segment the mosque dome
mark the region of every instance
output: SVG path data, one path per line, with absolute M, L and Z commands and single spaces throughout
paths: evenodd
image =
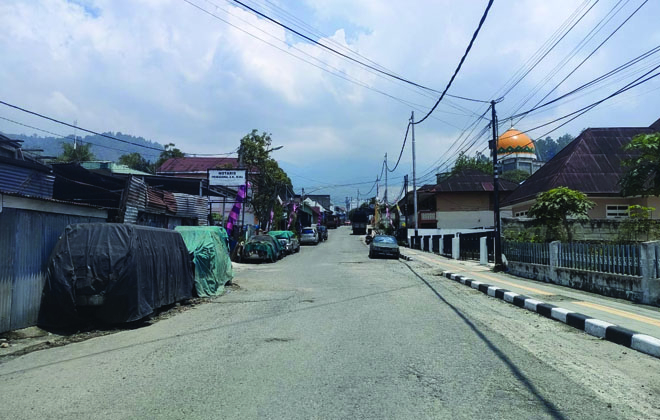
M 498 160 L 504 160 L 514 158 L 529 158 L 535 160 L 537 159 L 534 143 L 530 137 L 516 129 L 511 128 L 499 136 L 497 147 Z

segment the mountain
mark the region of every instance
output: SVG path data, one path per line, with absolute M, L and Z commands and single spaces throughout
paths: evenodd
M 163 150 L 163 145 L 143 138 L 133 136 L 119 132 L 116 133 L 108 132 L 103 134 L 108 135 L 131 143 L 129 144 L 97 135 L 90 135 L 83 137 L 78 137 L 77 141 L 92 144 L 91 150 L 97 160 L 117 161 L 121 155 L 136 152 L 141 154 L 146 160 L 155 162 L 160 154 L 159 150 Z M 74 136 L 70 134 L 67 138 L 55 137 L 41 137 L 34 134 L 30 136 L 22 134 L 4 134 L 9 138 L 23 141 L 23 149 L 42 149 L 43 151 L 38 153 L 45 156 L 59 156 L 62 152 L 62 148 L 61 143 L 66 142 L 73 143 Z M 145 146 L 160 149 L 155 150 L 139 146 Z

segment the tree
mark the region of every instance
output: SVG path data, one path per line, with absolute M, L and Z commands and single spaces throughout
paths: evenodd
M 528 215 L 537 219 L 547 227 L 546 238 L 552 240 L 567 238 L 569 242 L 572 241 L 572 232 L 568 223 L 569 218 L 578 219 L 588 219 L 587 213 L 595 205 L 584 193 L 564 187 L 558 187 L 542 193 L 537 196 L 536 202 L 529 210 Z
M 262 226 L 270 219 L 270 211 L 274 208 L 278 192 L 284 187 L 292 188 L 291 180 L 274 159 L 269 157 L 270 147 L 272 142 L 271 135 L 265 132 L 261 134 L 255 129 L 241 139 L 239 151 L 239 157 L 242 161 L 244 167 L 248 168 L 248 180 L 252 186 L 253 194 L 251 202 L 255 215 Z
M 619 182 L 622 188 L 622 194 L 625 196 L 637 195 L 646 196 L 656 196 L 660 195 L 660 133 L 652 134 L 641 134 L 633 138 L 624 148 L 625 151 L 638 153 L 635 157 L 624 160 L 621 164 L 628 168 Z
M 471 169 L 480 171 L 489 174 L 493 174 L 493 169 L 492 162 L 488 157 L 484 155 L 479 152 L 473 157 L 468 156 L 465 152 L 461 152 L 457 158 L 451 171 L 452 175 L 456 174 L 462 171 Z
M 556 140 L 549 136 L 544 139 L 539 139 L 534 142 L 538 157 L 542 161 L 548 161 L 552 158 L 567 145 L 573 141 L 574 137 L 569 134 L 564 134 Z
M 520 183 L 524 181 L 531 176 L 527 171 L 516 169 L 514 170 L 506 171 L 502 173 L 501 178 L 516 183 Z
M 62 143 L 62 153 L 57 157 L 56 161 L 64 163 L 73 162 L 77 162 L 90 161 L 95 160 L 95 156 L 91 151 L 92 143 L 76 143 L 72 144 L 68 143 Z
M 651 207 L 646 207 L 638 205 L 632 205 L 628 207 L 628 215 L 629 217 L 622 220 L 619 229 L 619 239 L 623 241 L 638 241 L 643 240 L 648 241 L 657 238 L 659 231 L 659 227 L 652 218 L 652 214 L 655 208 Z
M 118 163 L 125 165 L 132 169 L 145 172 L 154 173 L 155 169 L 154 165 L 149 161 L 144 158 L 140 153 L 134 152 L 133 153 L 125 154 L 119 157 Z
M 160 153 L 159 157 L 154 166 L 156 170 L 166 161 L 172 158 L 181 158 L 186 156 L 180 149 L 173 147 L 176 145 L 173 143 L 169 143 L 164 146 L 164 150 Z

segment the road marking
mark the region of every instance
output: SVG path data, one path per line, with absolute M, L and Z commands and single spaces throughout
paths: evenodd
M 472 275 L 484 277 L 496 282 L 519 288 L 533 293 L 538 295 L 549 296 L 556 295 L 552 292 L 548 292 L 538 289 L 526 286 L 523 286 L 513 282 L 511 282 L 490 276 L 487 274 L 479 272 L 472 272 Z M 448 265 L 452 265 L 452 263 L 440 262 L 424 256 L 420 254 L 415 254 L 416 256 L 434 264 L 439 265 L 443 264 Z
M 581 301 L 572 302 L 571 303 L 582 306 L 590 308 L 599 310 L 631 319 L 635 320 L 652 325 L 660 327 L 660 320 L 628 312 L 589 302 Z

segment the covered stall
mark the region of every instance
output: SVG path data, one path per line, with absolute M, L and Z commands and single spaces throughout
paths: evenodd
M 225 284 L 230 283 L 233 278 L 233 271 L 226 242 L 227 236 L 224 228 L 216 226 L 203 227 L 193 226 L 177 226 L 174 230 L 180 233 L 190 253 L 192 253 L 195 266 L 195 273 L 194 286 L 197 296 L 202 297 L 219 296 L 224 290 Z

